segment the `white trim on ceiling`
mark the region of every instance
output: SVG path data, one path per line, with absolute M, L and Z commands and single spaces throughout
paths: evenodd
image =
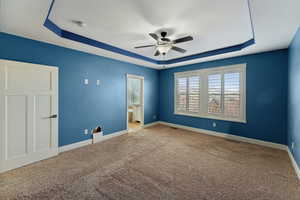
M 279 0 L 268 0 L 264 1 L 252 1 L 253 20 L 255 28 L 256 38 L 256 45 L 237 53 L 232 53 L 187 61 L 181 63 L 166 65 L 165 68 L 176 67 L 222 59 L 254 54 L 288 48 L 294 34 L 299 26 L 299 20 L 300 14 L 297 9 L 300 5 L 300 1 L 294 0 L 286 2 Z M 112 59 L 135 64 L 138 65 L 158 69 L 162 69 L 162 67 L 136 59 L 110 52 L 74 42 L 65 40 L 58 37 L 51 33 L 46 29 L 42 27 L 45 18 L 51 1 L 35 1 L 37 0 L 23 1 L 14 0 L 4 1 L 0 0 L 3 3 L 0 8 L 1 20 L 1 24 L 2 32 L 8 33 L 39 41 L 45 42 L 59 46 L 93 54 Z M 265 7 L 269 7 L 266 13 Z M 284 28 L 278 29 L 279 26 Z M 28 26 L 24 26 L 24 24 L 28 24 Z M 26 14 L 31 12 L 31 15 Z M 19 12 L 14 12 L 16 10 Z

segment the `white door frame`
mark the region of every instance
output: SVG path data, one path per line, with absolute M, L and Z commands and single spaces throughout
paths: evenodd
M 129 78 L 132 78 L 141 80 L 141 107 L 142 105 L 141 113 L 142 111 L 141 116 L 142 114 L 141 127 L 145 126 L 144 125 L 144 77 L 142 76 L 140 76 L 132 74 L 126 74 L 126 114 L 127 118 L 126 123 L 126 128 L 127 132 L 129 130 L 128 127 L 129 116 L 128 113 L 128 82 Z

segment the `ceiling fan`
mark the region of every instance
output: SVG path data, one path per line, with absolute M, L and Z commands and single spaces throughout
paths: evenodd
M 173 50 L 181 53 L 185 53 L 187 51 L 184 49 L 180 48 L 176 46 L 173 45 L 176 44 L 193 40 L 193 38 L 192 36 L 188 36 L 181 38 L 173 40 L 170 40 L 170 39 L 165 36 L 167 36 L 167 32 L 164 31 L 160 33 L 161 37 L 154 33 L 149 33 L 149 34 L 153 39 L 157 41 L 157 43 L 152 45 L 148 45 L 133 47 L 136 48 L 141 48 L 152 47 L 156 47 L 156 50 L 154 56 L 159 56 L 160 54 L 165 55 L 169 50 Z

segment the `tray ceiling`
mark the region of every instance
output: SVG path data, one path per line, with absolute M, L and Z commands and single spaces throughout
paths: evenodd
M 134 50 L 134 46 L 149 44 L 153 44 L 154 40 L 147 35 L 151 32 L 158 33 L 162 30 L 166 30 L 171 39 L 189 35 L 195 37 L 193 41 L 177 45 L 188 50 L 184 55 L 176 52 L 169 52 L 165 59 L 172 59 L 216 49 L 244 42 L 252 37 L 250 18 L 246 0 L 230 0 L 226 1 L 210 0 L 188 0 L 184 1 L 174 0 L 167 0 L 163 1 L 157 0 L 150 1 L 146 0 L 112 0 L 108 1 L 90 0 L 85 1 L 75 0 L 58 0 L 53 6 L 49 19 L 62 28 L 71 32 L 118 47 L 131 52 L 157 60 L 164 59 L 160 57 L 154 57 L 154 48 Z M 283 1 L 279 0 L 250 0 L 256 40 L 256 44 L 240 51 L 168 65 L 170 67 L 223 58 L 260 52 L 278 49 L 287 48 L 299 25 L 300 14 L 297 9 L 300 5 L 300 1 L 294 0 Z M 58 37 L 43 26 L 45 20 L 52 1 L 29 0 L 25 1 L 11 0 L 1 0 L 0 25 L 1 31 L 83 51 L 145 66 L 160 68 L 158 65 L 83 44 Z M 82 27 L 76 26 L 71 20 L 83 21 L 86 25 Z
M 54 23 L 62 29 L 98 41 L 148 57 L 158 60 L 168 60 L 222 48 L 239 44 L 253 38 L 248 4 L 248 0 L 229 0 L 225 1 L 213 0 L 188 0 L 184 3 L 180 0 L 155 0 L 151 1 L 147 0 L 129 0 L 125 1 L 117 0 L 112 0 L 104 2 L 97 0 L 82 1 L 78 0 L 62 0 L 54 2 L 49 18 Z M 170 50 L 166 56 L 154 57 L 155 48 L 134 49 L 134 46 L 156 43 L 153 39 L 149 37 L 148 33 L 159 33 L 166 30 L 168 33 L 167 37 L 174 39 L 189 35 L 193 36 L 194 40 L 189 42 L 176 45 L 187 50 L 187 52 L 183 54 Z M 72 21 L 80 21 L 84 23 L 84 26 L 79 26 Z

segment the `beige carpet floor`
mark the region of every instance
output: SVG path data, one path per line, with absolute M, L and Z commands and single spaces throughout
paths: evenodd
M 141 123 L 137 122 L 129 122 L 128 125 L 129 131 L 131 132 L 136 130 L 142 127 Z
M 172 199 L 231 200 L 300 200 L 300 186 L 286 151 L 278 150 L 245 143 L 237 142 L 206 135 L 158 125 L 96 144 L 63 153 L 56 157 L 1 174 L 0 175 L 0 199 L 70 199 L 74 200 L 81 199 L 113 200 L 122 199 L 139 200 Z

